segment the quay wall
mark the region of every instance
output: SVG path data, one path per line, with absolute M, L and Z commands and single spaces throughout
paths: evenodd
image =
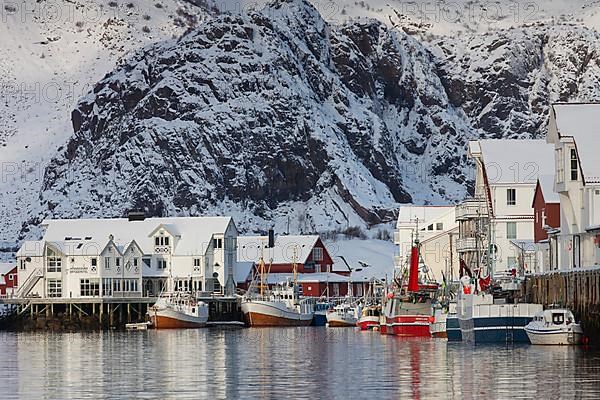
M 593 270 L 589 271 L 580 271 L 558 272 L 551 274 L 537 275 L 529 277 L 524 285 L 528 301 L 542 304 L 546 307 L 556 305 L 568 308 L 572 310 L 576 318 L 582 322 L 586 336 L 590 337 L 590 342 L 596 345 L 600 345 L 600 270 Z
M 139 302 L 131 301 L 121 302 L 115 301 L 105 302 L 101 300 L 87 299 L 83 302 L 72 299 L 63 302 L 57 299 L 46 300 L 36 299 L 34 303 L 21 300 L 13 304 L 4 302 L 4 306 L 12 308 L 12 312 L 0 317 L 0 330 L 21 331 L 68 331 L 66 332 L 118 329 L 124 329 L 127 323 L 145 322 L 149 319 L 147 313 L 151 306 L 155 303 L 155 299 L 143 298 Z M 204 300 L 209 306 L 209 321 L 243 321 L 240 305 L 237 299 L 223 298 L 215 298 Z

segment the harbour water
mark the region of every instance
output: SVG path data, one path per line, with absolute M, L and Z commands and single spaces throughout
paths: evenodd
M 159 331 L 72 333 L 16 333 L 0 332 L 3 353 L 0 359 L 0 398 L 5 399 L 98 399 L 131 398 L 154 399 L 218 398 L 239 399 L 344 399 L 357 398 L 380 399 L 555 399 L 600 399 L 600 352 L 571 347 L 502 346 L 474 346 L 437 339 L 404 339 L 348 329 L 308 328 L 261 329 L 261 328 L 226 331 L 211 329 Z

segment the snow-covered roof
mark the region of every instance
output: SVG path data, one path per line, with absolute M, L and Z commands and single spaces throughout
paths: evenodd
M 426 224 L 430 221 L 437 219 L 451 212 L 455 212 L 455 206 L 439 206 L 425 205 L 427 206 L 419 205 L 404 205 L 400 207 L 397 223 L 397 226 L 409 224 L 414 225 L 417 217 L 420 223 Z
M 45 241 L 27 241 L 23 242 L 23 243 L 19 249 L 16 254 L 17 257 L 39 257 L 43 256 Z
M 41 224 L 47 227 L 43 239 L 48 242 L 64 243 L 68 242 L 79 243 L 95 244 L 103 250 L 111 235 L 116 246 L 127 247 L 134 239 L 146 255 L 152 253 L 154 244 L 152 234 L 161 226 L 176 237 L 173 255 L 193 255 L 204 254 L 211 241 L 213 234 L 225 232 L 232 221 L 232 217 L 174 217 L 172 218 L 148 218 L 142 221 L 130 221 L 126 218 L 116 219 L 64 219 L 46 220 Z
M 600 149 L 600 103 L 590 104 L 577 103 L 575 104 L 554 104 L 553 108 L 555 116 L 556 126 L 560 137 L 569 136 L 574 138 L 580 163 L 586 182 L 600 183 L 600 162 L 598 159 L 598 149 Z
M 485 168 L 489 184 L 511 183 L 536 184 L 539 175 L 554 175 L 554 147 L 544 140 L 530 139 L 486 139 L 478 141 L 481 149 L 481 155 Z
M 4 285 L 6 284 L 6 280 L 4 276 L 4 275 L 8 274 L 11 270 L 15 268 L 16 264 L 15 262 L 0 262 L 0 285 Z
M 8 274 L 11 270 L 15 268 L 16 264 L 16 262 L 0 262 L 0 275 L 3 275 Z
M 237 242 L 238 248 L 238 261 L 245 262 L 260 262 L 261 253 L 266 264 L 272 261 L 273 264 L 288 264 L 293 262 L 294 254 L 294 249 L 296 252 L 296 262 L 302 264 L 306 262 L 312 250 L 319 239 L 319 235 L 278 235 L 275 239 L 274 248 L 268 248 L 268 236 L 238 236 Z
M 251 279 L 250 275 L 252 268 L 255 264 L 254 262 L 242 262 L 238 261 L 234 270 L 234 282 L 239 283 L 245 282 Z
M 394 270 L 394 257 L 397 253 L 398 247 L 391 242 L 382 240 L 370 239 L 366 240 L 356 239 L 347 240 L 327 241 L 326 245 L 330 254 L 337 263 L 333 265 L 342 265 L 339 270 L 347 271 L 346 267 L 341 260 L 334 257 L 339 256 L 343 256 L 352 268 L 361 268 L 360 261 L 369 264 L 369 267 L 363 268 L 362 271 L 356 271 L 352 273 L 352 279 L 369 279 L 373 277 L 382 278 L 386 276 L 391 277 Z
M 545 203 L 559 203 L 560 199 L 558 193 L 554 191 L 554 175 L 540 175 L 538 179 L 540 184 L 541 191 L 542 191 Z

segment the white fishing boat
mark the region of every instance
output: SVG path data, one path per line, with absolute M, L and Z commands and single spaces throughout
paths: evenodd
M 328 327 L 352 327 L 356 326 L 359 318 L 360 312 L 359 306 L 355 304 L 348 302 L 344 302 L 344 303 L 337 305 L 332 309 L 328 310 L 326 315 Z
M 172 293 L 166 293 L 161 295 L 155 304 L 148 312 L 152 325 L 156 329 L 198 328 L 206 326 L 209 315 L 209 308 L 207 304 L 198 300 L 189 293 L 177 292 Z
M 531 344 L 537 345 L 574 345 L 581 344 L 583 337 L 583 330 L 580 324 L 576 323 L 574 316 L 570 310 L 566 309 L 549 309 L 536 314 L 532 321 L 524 327 Z
M 307 326 L 311 324 L 314 314 L 314 307 L 309 299 L 301 299 L 300 292 L 300 287 L 297 282 L 297 271 L 295 261 L 295 251 L 294 253 L 294 279 L 286 282 L 277 284 L 273 288 L 269 288 L 267 277 L 267 271 L 262 257 L 261 256 L 259 267 L 259 280 L 255 279 L 251 285 L 247 293 L 242 299 L 241 309 L 247 324 L 252 327 L 283 326 Z

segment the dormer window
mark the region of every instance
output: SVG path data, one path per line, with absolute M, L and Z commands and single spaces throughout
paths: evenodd
M 223 246 L 223 240 L 220 238 L 214 238 L 213 241 L 213 247 L 216 249 L 221 249 Z
M 577 153 L 575 149 L 571 149 L 570 152 L 570 172 L 571 180 L 573 181 L 577 181 L 578 179 L 578 166 Z
M 169 237 L 162 236 L 158 236 L 156 237 L 155 238 L 155 245 L 158 246 L 169 246 Z

